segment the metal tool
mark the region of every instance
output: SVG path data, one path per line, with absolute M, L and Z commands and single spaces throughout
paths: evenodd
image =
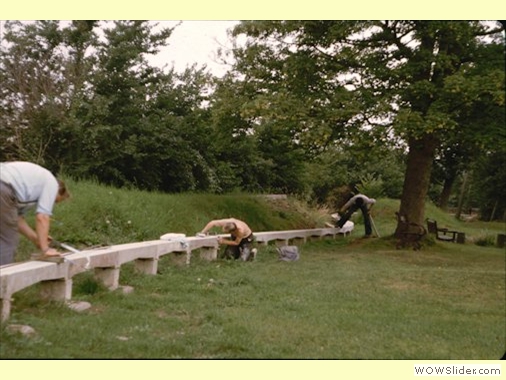
M 60 243 L 60 247 L 61 247 L 71 252 L 76 253 L 80 253 L 80 250 L 77 249 L 65 243 Z
M 369 216 L 371 223 L 372 226 L 375 233 L 378 238 L 380 238 L 380 236 L 377 229 L 373 219 L 371 214 L 370 216 L 369 214 Z
M 60 242 L 56 240 L 52 239 L 50 243 L 60 248 L 66 249 L 67 250 L 73 253 L 80 253 L 81 251 L 65 243 Z
M 68 244 L 57 241 L 58 240 L 51 239 L 51 244 L 57 246 L 58 248 L 62 248 L 72 253 L 81 253 L 81 251 L 74 247 Z M 57 262 L 59 263 L 64 261 L 68 261 L 71 265 L 76 265 L 86 270 L 90 269 L 90 258 L 87 254 L 86 257 L 86 262 L 85 266 L 80 265 L 76 264 L 76 262 L 66 257 L 63 257 L 69 255 L 69 253 L 61 254 L 60 258 L 64 260 Z M 44 259 L 44 261 L 53 261 L 55 260 L 50 260 Z

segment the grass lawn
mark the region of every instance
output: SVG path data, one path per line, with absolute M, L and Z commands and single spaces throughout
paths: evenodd
M 60 304 L 38 301 L 36 286 L 16 294 L 11 318 L 0 330 L 0 358 L 244 358 L 283 359 L 294 358 L 367 359 L 496 360 L 504 354 L 506 337 L 505 253 L 503 249 L 438 242 L 426 246 L 422 251 L 396 250 L 389 239 L 363 239 L 353 237 L 308 243 L 301 247 L 301 259 L 297 262 L 279 262 L 273 246 L 261 247 L 257 261 L 250 263 L 219 261 L 210 263 L 195 259 L 189 267 L 176 264 L 171 256 L 160 260 L 158 276 L 147 276 L 136 273 L 130 263 L 122 268 L 120 284 L 134 287 L 134 293 L 110 292 L 97 285 L 91 275 L 84 274 L 75 278 L 73 299 L 91 302 L 92 308 L 82 313 L 77 313 Z M 31 336 L 23 336 L 6 329 L 11 324 L 31 325 L 37 332 Z

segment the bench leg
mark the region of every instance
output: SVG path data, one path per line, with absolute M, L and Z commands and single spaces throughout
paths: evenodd
M 41 297 L 45 299 L 59 301 L 63 301 L 70 300 L 72 295 L 72 279 L 59 279 L 46 281 L 41 282 Z
M 208 261 L 212 261 L 217 260 L 218 253 L 218 249 L 216 248 L 208 247 L 204 247 L 200 249 L 200 257 L 203 259 Z
M 95 268 L 95 277 L 100 281 L 110 290 L 114 290 L 119 287 L 119 283 L 120 267 L 110 267 L 108 268 Z
M 158 259 L 137 259 L 134 263 L 135 268 L 138 272 L 149 275 L 155 275 L 157 274 L 158 266 Z
M 291 244 L 294 245 L 304 245 L 302 244 L 306 243 L 306 238 L 294 238 L 291 240 Z
M 1 299 L 0 310 L 0 322 L 4 322 L 9 318 L 11 310 L 11 304 L 12 300 L 10 296 Z
M 277 239 L 279 240 L 275 240 L 275 245 L 276 247 L 280 247 L 284 246 L 289 245 L 289 240 L 287 239 Z

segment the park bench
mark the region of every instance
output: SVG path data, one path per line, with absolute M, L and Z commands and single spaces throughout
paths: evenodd
M 442 228 L 438 227 L 436 220 L 432 219 L 426 219 L 428 232 L 435 235 L 437 240 L 445 241 L 450 242 L 464 242 L 465 238 L 464 234 L 458 231 L 450 230 L 447 228 Z
M 417 223 L 410 222 L 406 216 L 396 212 L 398 227 L 396 233 L 397 238 L 398 236 L 398 241 L 396 245 L 397 249 L 403 248 L 407 246 L 412 246 L 414 250 L 418 250 L 422 247 L 420 241 L 427 232 L 425 228 L 421 225 Z

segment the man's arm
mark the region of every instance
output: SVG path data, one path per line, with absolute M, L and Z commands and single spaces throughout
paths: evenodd
M 50 216 L 46 214 L 40 213 L 36 213 L 36 229 L 38 240 L 38 245 L 40 249 L 44 252 L 49 248 L 49 239 L 48 241 L 50 222 Z
M 32 243 L 48 256 L 52 256 L 59 255 L 58 251 L 49 247 L 49 236 L 50 216 L 42 213 L 36 213 L 36 232 L 30 227 L 23 216 L 20 216 L 18 220 L 18 228 L 19 232 L 29 239 Z
M 205 234 L 206 233 L 211 229 L 215 227 L 222 227 L 230 220 L 228 219 L 221 219 L 219 220 L 213 220 L 208 223 L 207 224 L 201 232 L 201 233 Z
M 27 238 L 35 245 L 39 247 L 38 237 L 36 232 L 30 227 L 23 216 L 19 216 L 18 219 L 18 231 Z

